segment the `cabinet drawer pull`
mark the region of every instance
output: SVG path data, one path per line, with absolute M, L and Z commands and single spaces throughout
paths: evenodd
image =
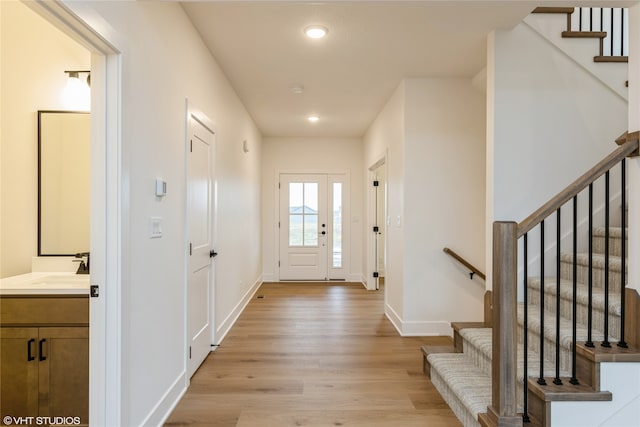
M 47 359 L 45 355 L 44 356 L 43 344 L 46 343 L 46 338 L 45 340 L 44 338 L 39 341 L 39 361 L 44 361 Z
M 32 344 L 36 342 L 35 338 L 31 338 L 33 339 L 29 339 L 27 343 L 27 361 L 31 361 L 35 360 L 35 358 L 32 354 Z

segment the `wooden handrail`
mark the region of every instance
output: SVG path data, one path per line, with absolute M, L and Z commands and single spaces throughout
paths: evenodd
M 544 219 L 555 211 L 583 190 L 617 164 L 624 158 L 636 152 L 639 148 L 638 132 L 627 135 L 627 141 L 575 181 L 518 224 L 517 231 L 517 238 L 521 237 L 532 229 Z
M 468 262 L 454 251 L 447 247 L 443 248 L 443 252 L 444 252 L 452 257 L 468 269 L 470 270 L 470 279 L 473 279 L 473 274 L 477 274 L 481 279 L 486 280 L 486 275 L 477 268 Z

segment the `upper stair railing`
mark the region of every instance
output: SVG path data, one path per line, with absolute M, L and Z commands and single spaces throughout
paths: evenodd
M 622 8 L 601 8 L 577 7 L 569 19 L 568 30 L 575 33 L 591 33 L 600 32 L 604 34 L 601 39 L 600 54 L 595 61 L 601 60 L 603 61 L 607 58 L 619 58 L 628 57 L 628 9 Z
M 624 240 L 626 224 L 626 177 L 625 158 L 639 153 L 638 132 L 619 138 L 617 149 L 520 223 L 512 221 L 498 221 L 493 224 L 493 297 L 492 324 L 493 329 L 492 368 L 492 402 L 487 414 L 494 425 L 520 425 L 529 419 L 527 386 L 530 376 L 540 385 L 545 385 L 548 380 L 559 386 L 570 387 L 579 383 L 576 364 L 576 349 L 579 343 L 585 346 L 626 347 L 624 326 L 626 252 Z M 604 290 L 604 313 L 602 323 L 603 335 L 593 337 L 593 243 L 591 238 L 594 216 L 604 217 Z M 571 335 L 570 363 L 561 362 L 561 250 L 564 246 L 572 253 L 571 284 L 562 283 L 571 290 L 563 294 L 571 300 L 571 331 L 565 332 L 567 325 L 562 325 L 565 342 L 567 333 Z M 588 252 L 588 282 L 586 286 L 588 294 L 588 325 L 586 333 L 577 331 L 577 254 L 579 246 Z M 609 273 L 610 261 L 611 200 L 620 208 L 620 218 L 614 222 L 622 228 L 620 279 L 616 275 L 615 290 Z M 527 322 L 535 322 L 539 332 L 539 343 L 533 343 L 539 354 L 539 372 L 533 375 L 529 368 L 529 335 L 535 336 Z M 539 313 L 528 313 L 530 293 L 528 289 L 530 281 L 539 278 Z M 615 325 L 615 337 L 610 330 L 609 297 L 620 298 L 620 325 Z M 518 381 L 518 342 L 524 347 L 523 380 Z M 545 283 L 545 266 L 552 265 L 555 251 L 555 283 Z M 612 173 L 619 174 L 619 191 L 612 196 L 610 188 Z M 518 341 L 518 301 L 522 302 L 522 335 Z M 578 241 L 579 229 L 584 224 L 588 229 L 588 242 Z M 594 188 L 598 190 L 603 205 L 594 210 Z M 529 237 L 539 238 L 538 252 L 531 256 L 534 245 L 529 243 Z M 545 301 L 552 306 L 555 316 L 545 316 Z M 544 240 L 549 234 L 549 228 L 555 228 L 555 239 Z M 518 267 L 518 248 L 522 249 L 520 277 Z M 523 399 L 518 399 L 518 387 L 523 389 Z M 552 325 L 545 325 L 545 317 L 550 317 Z M 520 281 L 520 299 L 517 295 Z

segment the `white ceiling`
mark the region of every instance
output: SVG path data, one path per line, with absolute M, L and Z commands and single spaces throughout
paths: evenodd
M 361 137 L 403 78 L 432 77 L 472 77 L 484 68 L 486 61 L 486 35 L 494 28 L 511 28 L 543 1 L 394 1 L 322 2 L 183 2 L 183 7 L 228 78 L 264 136 L 296 136 Z M 307 39 L 302 30 L 310 24 L 319 24 L 329 28 L 328 36 L 320 40 Z M 311 125 L 305 118 L 311 113 L 320 115 L 320 122 Z M 302 94 L 291 93 L 290 87 L 297 84 L 305 86 Z

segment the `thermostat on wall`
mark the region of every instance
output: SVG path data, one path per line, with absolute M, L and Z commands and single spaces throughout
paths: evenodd
M 158 197 L 163 197 L 166 195 L 167 189 L 167 185 L 166 181 L 160 179 L 156 179 L 156 186 L 155 195 Z

